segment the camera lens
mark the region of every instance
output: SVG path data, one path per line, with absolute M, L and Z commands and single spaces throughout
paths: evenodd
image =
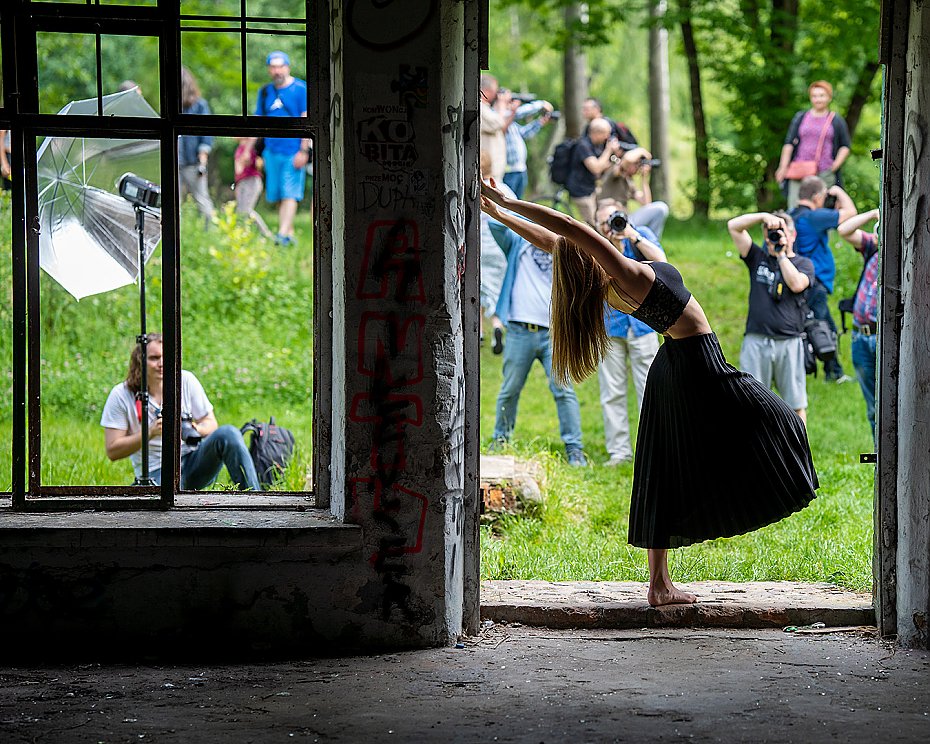
M 628 219 L 626 214 L 620 211 L 615 211 L 608 220 L 608 224 L 612 232 L 617 233 L 622 233 L 626 228 L 628 223 Z

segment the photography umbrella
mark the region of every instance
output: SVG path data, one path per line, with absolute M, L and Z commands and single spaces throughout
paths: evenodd
M 116 193 L 116 181 L 124 172 L 131 171 L 153 181 L 159 181 L 159 145 L 157 141 L 80 137 L 48 137 L 40 146 L 37 157 L 40 266 L 76 299 L 112 290 L 137 281 L 140 272 L 137 221 L 133 205 Z M 156 113 L 135 88 L 103 97 L 103 115 L 157 117 Z M 145 261 L 149 259 L 160 240 L 161 233 L 158 212 L 149 211 L 152 215 L 145 223 L 143 238 Z M 96 115 L 97 99 L 69 102 L 58 115 Z

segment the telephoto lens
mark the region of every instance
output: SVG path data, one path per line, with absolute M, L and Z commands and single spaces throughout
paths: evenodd
M 782 229 L 774 229 L 768 230 L 767 237 L 769 242 L 777 249 L 781 249 L 781 242 L 783 235 Z
M 611 231 L 615 233 L 622 233 L 626 228 L 628 224 L 628 217 L 623 211 L 616 211 L 608 218 L 608 223 Z

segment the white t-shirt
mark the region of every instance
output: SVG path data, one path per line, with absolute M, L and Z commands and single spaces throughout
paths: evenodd
M 546 327 L 550 326 L 550 311 L 553 274 L 551 254 L 529 244 L 524 244 L 521 254 L 517 257 L 518 263 L 511 294 L 510 320 L 540 325 Z
M 101 426 L 133 434 L 141 430 L 141 423 L 137 411 L 135 394 L 130 391 L 124 381 L 114 387 L 109 394 L 101 416 Z M 190 413 L 195 421 L 209 414 L 213 409 L 202 385 L 192 372 L 181 370 L 181 413 Z M 149 440 L 149 472 L 160 470 L 162 461 L 162 437 L 158 436 Z M 141 449 L 129 456 L 137 477 L 141 476 Z M 180 446 L 181 458 L 194 449 L 181 441 Z M 150 426 L 158 415 L 150 400 L 149 411 Z

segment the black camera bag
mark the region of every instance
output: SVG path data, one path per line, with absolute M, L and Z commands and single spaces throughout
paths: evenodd
M 265 490 L 272 486 L 282 477 L 294 450 L 295 438 L 290 430 L 276 425 L 273 415 L 267 424 L 253 419 L 242 426 L 240 430 L 244 436 L 251 431 L 249 449 L 259 481 Z
M 805 322 L 805 337 L 816 358 L 824 362 L 834 359 L 837 351 L 837 339 L 836 334 L 830 327 L 826 320 L 810 318 Z

